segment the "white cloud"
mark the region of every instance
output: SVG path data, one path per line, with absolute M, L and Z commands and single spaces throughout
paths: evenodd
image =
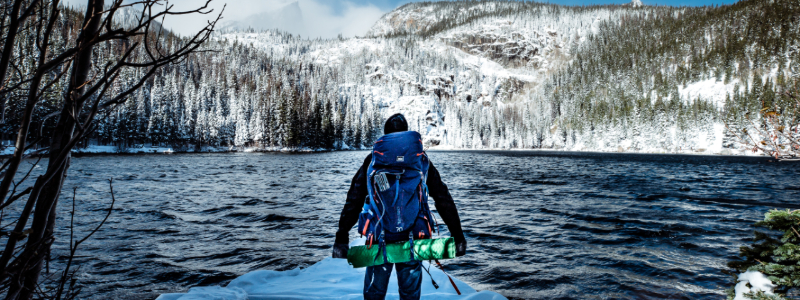
M 289 27 L 302 27 L 300 28 L 278 28 L 285 31 L 313 38 L 317 37 L 332 38 L 339 34 L 349 37 L 363 34 L 386 12 L 371 4 L 357 5 L 347 1 L 307 0 L 213 0 L 211 6 L 214 10 L 213 14 L 204 15 L 192 14 L 194 15 L 170 16 L 164 22 L 164 26 L 182 35 L 189 35 L 199 30 L 210 20 L 216 17 L 221 10 L 226 5 L 223 15 L 223 22 L 241 21 L 252 15 L 277 10 L 293 2 L 297 1 L 301 9 L 303 17 L 303 26 L 287 25 Z M 206 1 L 198 0 L 171 0 L 169 4 L 174 4 L 174 10 L 187 10 L 194 9 L 202 5 Z M 74 6 L 85 5 L 86 0 L 63 0 L 66 4 Z M 342 9 L 335 10 L 333 5 L 339 5 Z
M 385 12 L 372 5 L 358 6 L 348 2 L 343 3 L 342 13 L 339 15 L 335 14 L 332 7 L 312 0 L 300 0 L 299 2 L 304 18 L 305 27 L 311 38 L 316 37 L 331 38 L 336 36 L 341 33 L 343 36 L 348 37 L 365 34 L 368 30 Z

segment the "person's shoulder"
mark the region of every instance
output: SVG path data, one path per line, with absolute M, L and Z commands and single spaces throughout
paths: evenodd
M 425 157 L 427 158 L 427 163 L 428 161 L 429 168 L 433 168 L 434 166 L 433 161 L 427 153 L 425 153 Z
M 372 153 L 370 153 L 365 157 L 364 161 L 362 165 L 367 166 L 371 163 L 372 159 Z

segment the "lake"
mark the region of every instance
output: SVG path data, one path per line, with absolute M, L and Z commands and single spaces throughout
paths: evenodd
M 708 156 L 585 153 L 529 151 L 431 151 L 430 156 L 455 199 L 468 242 L 468 256 L 444 262 L 450 273 L 480 290 L 492 290 L 514 299 L 719 299 L 733 281 L 721 272 L 753 235 L 753 225 L 770 209 L 800 208 L 800 169 L 797 164 L 770 162 L 768 158 Z M 101 219 L 110 202 L 107 178 L 113 178 L 117 204 L 106 226 L 79 249 L 80 279 L 86 286 L 84 296 L 89 299 L 152 299 L 161 293 L 186 291 L 190 286 L 224 284 L 241 274 L 258 269 L 285 270 L 308 266 L 330 255 L 338 218 L 352 177 L 368 151 L 351 151 L 303 154 L 261 153 L 84 156 L 74 158 L 60 204 L 58 238 L 53 250 L 55 271 L 67 250 L 66 246 L 73 187 L 77 187 L 76 224 L 80 236 Z

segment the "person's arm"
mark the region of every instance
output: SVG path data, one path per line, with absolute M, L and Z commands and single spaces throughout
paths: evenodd
M 436 208 L 439 215 L 447 226 L 451 236 L 456 241 L 457 256 L 463 256 L 466 252 L 466 240 L 462 229 L 460 220 L 457 209 L 452 197 L 449 192 L 448 187 L 442 181 L 439 172 L 431 163 L 428 172 L 428 176 L 426 183 L 428 187 L 429 195 L 434 199 Z
M 371 153 L 364 161 L 362 165 L 356 173 L 351 182 L 350 188 L 347 194 L 346 202 L 341 212 L 333 249 L 333 258 L 346 258 L 347 252 L 349 248 L 349 230 L 358 222 L 359 214 L 361 211 L 368 193 L 367 188 L 367 170 L 372 159 Z

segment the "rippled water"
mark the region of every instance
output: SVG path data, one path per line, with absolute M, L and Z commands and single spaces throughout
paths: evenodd
M 476 288 L 496 291 L 509 297 L 525 299 L 720 299 L 724 289 L 731 286 L 730 278 L 721 272 L 752 235 L 752 225 L 770 208 L 800 208 L 800 172 L 797 164 L 771 163 L 763 158 L 530 152 L 430 152 L 431 159 L 439 169 L 458 206 L 469 245 L 468 256 L 447 262 L 450 272 Z M 98 221 L 109 201 L 107 178 L 113 178 L 118 203 L 108 224 L 80 250 L 81 278 L 91 299 L 154 299 L 159 293 L 185 291 L 190 286 L 223 284 L 244 273 L 259 269 L 284 270 L 308 266 L 329 255 L 349 180 L 368 152 L 336 152 L 308 154 L 208 154 L 75 157 L 61 204 L 60 232 L 66 232 L 72 187 L 77 187 L 78 227 L 85 228 Z M 64 239 L 56 244 L 53 257 L 65 254 Z

